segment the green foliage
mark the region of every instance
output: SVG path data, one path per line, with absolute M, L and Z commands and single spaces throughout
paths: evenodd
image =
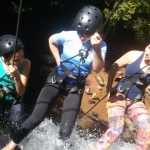
M 135 37 L 142 43 L 140 44 L 145 44 L 145 41 L 147 43 L 149 41 L 150 37 L 150 21 L 144 18 L 137 18 L 137 19 L 133 21 L 133 28 L 135 32 Z
M 13 1 L 15 0 L 2 0 L 4 1 L 0 1 L 0 16 L 3 17 L 9 16 L 13 15 L 18 14 L 19 10 L 19 6 L 20 4 Z M 25 12 L 32 10 L 32 8 L 28 6 L 26 7 L 28 8 L 24 8 L 22 5 L 22 10 L 20 11 Z
M 123 28 L 128 28 L 132 29 L 135 34 L 135 38 L 140 42 L 144 44 L 144 40 L 146 42 L 150 37 L 150 0 L 122 0 L 122 2 L 112 16 L 109 21 L 109 27 L 107 27 L 112 29 L 112 28 L 120 25 L 121 23 L 123 26 Z M 112 10 L 112 5 L 115 5 L 118 1 L 115 0 L 113 4 L 111 0 L 105 0 L 105 2 L 107 6 L 108 7 L 104 9 L 104 14 L 106 18 Z
M 9 5 L 9 9 L 11 9 L 14 14 L 18 14 L 19 12 L 19 5 L 15 4 L 17 3 L 11 2 L 10 7 Z M 33 9 L 30 7 L 28 8 L 22 8 L 21 11 L 23 12 L 28 11 Z

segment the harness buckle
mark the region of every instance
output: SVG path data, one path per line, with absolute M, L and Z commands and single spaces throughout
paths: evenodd
M 121 87 L 123 86 L 119 86 L 117 89 L 118 92 L 123 92 L 125 90 Z
M 82 94 L 83 93 L 83 89 L 79 89 L 78 92 L 78 94 Z
M 57 77 L 56 76 L 52 76 L 52 80 L 51 81 L 52 83 L 56 83 L 57 81 Z
M 69 76 L 70 78 L 77 79 L 76 77 L 70 74 Z
M 139 79 L 136 83 L 137 85 L 142 86 L 143 86 L 143 84 Z

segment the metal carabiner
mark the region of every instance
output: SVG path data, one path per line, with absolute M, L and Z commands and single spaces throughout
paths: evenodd
M 118 92 L 123 92 L 125 90 L 121 88 L 123 87 L 121 86 L 119 86 L 117 89 Z
M 79 51 L 79 55 L 81 58 L 85 58 L 86 59 L 88 55 L 87 51 L 83 49 L 80 49 Z

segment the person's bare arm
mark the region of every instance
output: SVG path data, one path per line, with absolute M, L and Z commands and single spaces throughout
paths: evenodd
M 52 53 L 55 59 L 57 64 L 59 65 L 60 63 L 60 56 L 58 46 L 54 41 L 54 36 L 56 35 L 52 35 L 49 39 L 49 46 Z
M 112 84 L 117 71 L 120 69 L 118 68 L 121 68 L 125 66 L 131 62 L 133 61 L 133 56 L 135 55 L 135 51 L 132 51 L 128 52 L 121 57 L 117 60 L 115 62 L 111 67 L 110 71 L 109 72 L 108 80 L 107 85 L 107 93 L 111 91 L 112 87 Z
M 12 75 L 15 82 L 16 90 L 19 95 L 23 95 L 25 91 L 27 83 L 30 70 L 31 63 L 30 60 L 26 59 L 25 58 L 23 62 L 22 66 L 23 64 L 23 69 L 21 74 L 20 75 L 18 69 L 14 66 L 10 65 L 8 66 L 9 70 L 9 74 Z
M 102 39 L 98 33 L 96 32 L 91 38 L 91 42 L 93 49 L 94 47 L 93 61 L 92 68 L 93 66 L 93 71 L 94 71 L 98 73 L 99 72 L 103 69 L 105 59 L 106 58 L 102 57 L 101 52 L 100 45 L 102 41 Z
M 15 77 L 14 76 L 14 80 L 16 84 L 16 90 L 19 95 L 23 95 L 25 91 L 27 84 L 29 76 L 29 75 L 31 64 L 30 60 L 26 59 L 24 59 L 23 68 L 23 70 L 21 74 L 19 75 L 21 76 Z

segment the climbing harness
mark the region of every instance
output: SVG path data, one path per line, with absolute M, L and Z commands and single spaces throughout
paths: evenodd
M 142 80 L 149 74 L 150 68 L 148 68 L 146 72 L 139 75 L 140 76 L 134 77 L 132 76 L 134 75 L 140 71 L 150 65 L 145 65 L 144 67 L 140 68 L 140 69 L 129 76 L 122 79 L 121 80 L 122 83 L 128 81 L 130 81 L 125 84 L 118 87 L 116 87 L 118 88 L 113 91 L 113 95 L 114 93 L 115 92 L 120 92 L 121 93 L 125 91 L 125 94 L 124 92 L 125 97 L 125 99 L 127 95 L 130 87 L 134 84 L 135 84 L 139 86 L 143 86 L 144 85 L 143 81 L 139 80 L 142 79 Z
M 145 66 L 133 74 L 128 77 L 127 77 L 120 81 L 123 82 L 127 81 L 127 83 L 118 87 L 113 94 L 117 93 L 115 92 L 119 93 L 123 93 L 125 95 L 125 99 L 127 98 L 129 90 L 132 85 L 138 85 L 136 86 L 140 87 L 141 91 L 134 99 L 133 101 L 132 99 L 132 103 L 130 105 L 129 104 L 127 108 L 128 108 L 135 103 L 139 101 L 142 101 L 144 98 L 144 93 L 146 86 L 145 78 L 150 74 L 150 66 L 148 65 Z M 144 68 L 146 67 L 149 66 L 146 72 L 143 73 L 136 77 L 132 77 L 133 75 L 137 73 Z
M 62 84 L 65 78 L 68 77 L 74 80 L 76 80 L 77 85 L 72 88 L 71 89 L 68 94 L 70 94 L 76 92 L 79 94 L 82 94 L 83 92 L 83 83 L 85 83 L 85 78 L 86 80 L 87 75 L 85 76 L 81 76 L 80 73 L 80 68 L 83 63 L 85 63 L 85 59 L 87 59 L 89 50 L 90 50 L 91 46 L 91 44 L 87 50 L 86 50 L 82 48 L 79 50 L 79 54 L 76 55 L 60 62 L 60 66 L 64 73 L 62 75 L 58 75 L 56 69 L 58 68 L 56 67 L 53 72 L 48 78 L 46 82 L 47 85 L 47 83 L 58 84 L 60 89 L 61 87 L 62 89 Z M 69 69 L 62 63 L 66 62 L 71 59 L 76 57 L 78 56 L 80 57 L 80 61 L 79 66 L 76 67 L 72 69 Z M 74 70 L 77 70 L 78 68 L 79 74 L 78 72 L 78 76 L 73 73 Z

